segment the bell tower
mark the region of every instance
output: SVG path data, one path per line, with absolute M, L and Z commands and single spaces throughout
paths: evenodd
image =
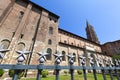
M 87 20 L 86 22 L 86 29 L 87 39 L 96 43 L 100 44 L 100 43 L 96 34 L 92 25 L 91 26 Z

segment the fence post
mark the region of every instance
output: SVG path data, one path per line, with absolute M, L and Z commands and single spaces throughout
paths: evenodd
M 19 76 L 19 74 L 23 72 L 23 70 L 15 70 L 15 73 L 12 80 L 18 80 Z M 18 65 L 19 65 L 19 64 L 18 63 Z M 21 65 L 22 65 L 22 64 L 21 63 Z
M 92 65 L 93 69 L 94 79 L 97 80 L 96 72 L 95 65 Z
M 100 66 L 103 68 L 101 69 L 102 75 L 104 80 L 108 80 L 106 78 L 104 67 Z
M 118 62 L 119 61 L 115 60 L 115 73 L 117 77 L 117 80 L 120 80 L 118 73 L 116 68 L 119 66 Z
M 97 80 L 96 71 L 94 62 L 92 57 L 89 57 L 91 66 L 92 66 L 93 70 L 94 80 Z
M 84 80 L 87 80 L 86 70 L 85 66 L 86 62 L 85 61 L 86 57 L 82 56 L 79 56 L 79 58 L 81 62 L 83 69 Z
M 83 68 L 84 80 L 87 80 L 86 69 L 84 65 L 83 64 Z
M 71 80 L 74 80 L 74 71 L 73 66 L 74 68 L 73 64 L 70 64 L 70 68 Z
M 100 65 L 102 74 L 104 80 L 106 80 L 106 77 L 104 68 L 103 68 L 101 59 L 98 59 L 99 67 Z
M 112 75 L 111 68 L 109 66 L 109 72 L 111 80 L 115 80 L 114 79 Z
M 15 74 L 14 75 L 13 80 L 18 80 L 18 76 L 19 72 L 18 70 L 15 70 Z
M 41 52 L 36 53 L 40 56 L 39 58 L 39 62 L 40 64 L 38 66 L 38 71 L 36 80 L 41 80 L 41 75 L 42 71 L 44 68 L 44 62 L 46 61 L 46 57 L 48 54 L 49 53 Z
M 120 80 L 120 77 L 119 76 L 116 68 L 120 66 L 119 65 L 118 60 L 115 59 L 115 73 L 117 77 L 117 80 Z
M 99 64 L 101 68 L 102 75 L 104 80 L 108 80 L 106 78 L 104 66 L 103 68 L 101 59 L 99 59 Z M 106 65 L 106 61 L 105 59 L 105 63 Z
M 113 67 L 113 63 L 112 60 L 109 59 L 109 63 L 108 68 L 109 66 L 109 72 L 111 80 L 114 80 L 112 73 L 112 71 L 111 67 Z
M 73 54 L 69 54 L 68 56 L 70 67 L 71 80 L 74 80 L 74 65 L 73 67 L 74 62 L 74 58 L 75 56 Z
M 120 80 L 119 77 L 116 67 L 115 68 L 115 73 L 117 77 L 117 80 Z
M 37 67 L 39 68 L 38 71 L 36 80 L 41 80 L 41 74 L 44 66 L 45 65 L 41 64 Z
M 19 50 L 15 52 L 19 54 L 17 58 L 18 62 L 17 66 L 18 65 L 22 65 L 22 63 L 25 59 L 26 61 L 26 55 L 32 52 L 28 51 L 26 51 L 25 47 L 22 51 L 19 51 Z M 15 74 L 14 75 L 13 80 L 17 80 L 18 78 L 19 73 L 23 72 L 21 71 L 23 70 L 15 70 Z
M 58 68 L 61 66 L 57 65 L 56 66 L 56 80 L 59 80 L 59 73 L 60 69 Z
M 56 80 L 59 80 L 59 77 L 60 65 L 59 65 L 62 60 L 63 55 L 58 52 L 56 53 L 58 54 L 54 54 L 55 58 L 55 62 L 56 66 L 55 64 L 56 70 Z

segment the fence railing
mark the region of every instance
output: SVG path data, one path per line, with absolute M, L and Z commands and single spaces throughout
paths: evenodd
M 13 80 L 18 80 L 18 76 L 19 72 L 23 71 L 23 70 L 27 69 L 31 70 L 29 69 L 33 70 L 33 69 L 38 71 L 36 78 L 36 80 L 41 80 L 41 74 L 42 70 L 46 69 L 51 70 L 55 70 L 56 72 L 55 76 L 56 74 L 56 79 L 54 80 L 59 80 L 59 74 L 60 70 L 65 69 L 70 70 L 71 78 L 71 80 L 74 80 L 74 70 L 79 70 L 79 69 L 83 70 L 84 80 L 87 80 L 87 76 L 86 71 L 88 70 L 92 70 L 94 77 L 94 79 L 92 80 L 100 80 L 98 79 L 97 79 L 96 72 L 97 74 L 96 70 L 101 70 L 101 73 L 103 77 L 103 80 L 107 80 L 106 77 L 106 72 L 107 70 L 110 76 L 111 80 L 114 80 L 113 76 L 112 71 L 114 71 L 114 76 L 118 77 L 117 78 L 117 80 L 120 80 L 119 73 L 118 75 L 118 70 L 120 70 L 120 67 L 101 67 L 93 66 L 89 67 L 85 66 L 72 66 L 74 65 L 66 66 L 62 66 L 58 65 L 52 66 L 45 66 L 44 64 L 36 65 L 25 65 L 19 64 L 15 65 L 9 64 L 11 65 L 5 64 L 1 64 L 0 67 L 0 69 L 11 69 L 15 70 L 15 74 L 14 75 Z
M 28 70 L 33 69 L 38 71 L 37 75 L 36 76 L 36 80 L 41 80 L 41 74 L 42 70 L 47 69 L 54 70 L 56 72 L 55 76 L 56 74 L 55 80 L 59 80 L 59 74 L 60 70 L 65 69 L 69 70 L 70 71 L 71 79 L 72 80 L 74 80 L 74 72 L 75 70 L 79 70 L 79 69 L 83 70 L 84 80 L 87 80 L 87 76 L 86 71 L 91 70 L 93 72 L 94 78 L 93 80 L 98 80 L 97 77 L 96 72 L 97 74 L 98 69 L 100 71 L 103 77 L 103 80 L 107 80 L 106 75 L 106 70 L 110 76 L 110 79 L 113 80 L 114 80 L 113 73 L 114 71 L 114 76 L 118 77 L 117 78 L 117 80 L 120 80 L 120 78 L 118 72 L 120 69 L 119 65 L 120 63 L 118 60 L 115 60 L 115 64 L 113 64 L 111 60 L 105 60 L 106 67 L 104 67 L 103 68 L 101 59 L 97 59 L 96 61 L 98 62 L 99 66 L 99 67 L 94 64 L 94 62 L 93 58 L 89 57 L 89 61 L 91 65 L 89 66 L 85 66 L 86 62 L 85 60 L 86 58 L 87 57 L 79 56 L 79 58 L 81 62 L 82 66 L 74 66 L 74 55 L 72 54 L 67 55 L 69 60 L 68 59 L 69 63 L 69 66 L 61 66 L 60 63 L 62 60 L 62 54 L 59 53 L 55 54 L 54 53 L 55 59 L 55 65 L 53 66 L 48 66 L 44 65 L 44 63 L 46 60 L 46 55 L 48 55 L 48 53 L 43 52 L 39 52 L 38 55 L 40 56 L 39 59 L 40 64 L 38 65 L 23 65 L 22 63 L 26 58 L 26 54 L 29 54 L 30 52 L 25 50 L 24 48 L 23 51 L 15 51 L 20 55 L 16 58 L 18 59 L 18 64 L 15 65 L 11 64 L 0 64 L 0 69 L 11 69 L 15 70 L 15 74 L 14 75 L 13 80 L 18 80 L 18 75 L 21 71 L 26 70 Z M 7 52 L 8 50 L 3 49 L 1 48 L 0 52 Z M 0 53 L 0 57 L 3 58 L 3 55 L 2 57 Z

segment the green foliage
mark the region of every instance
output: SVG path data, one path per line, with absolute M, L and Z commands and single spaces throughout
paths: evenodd
M 10 77 L 14 77 L 15 71 L 16 70 L 11 70 L 13 69 L 9 70 L 9 74 L 8 72 L 9 76 Z M 18 77 L 20 80 L 21 76 L 22 78 L 24 74 L 23 71 L 19 71 Z
M 112 59 L 113 61 L 113 63 L 115 63 L 115 59 L 120 60 L 120 55 L 113 55 Z
M 70 74 L 71 72 L 69 69 L 68 73 Z
M 82 70 L 77 70 L 78 75 L 82 75 Z
M 8 72 L 9 77 L 13 77 L 14 75 L 14 70 L 9 70 L 9 74 Z
M 70 80 L 70 75 L 64 76 L 65 75 L 60 75 L 59 78 L 59 80 Z M 74 75 L 74 80 L 84 80 L 84 79 L 83 75 Z M 55 76 L 53 75 L 50 76 L 46 78 L 42 78 L 41 80 L 55 80 Z M 87 79 L 90 80 L 94 80 L 94 77 L 92 73 L 91 74 L 87 74 Z M 102 74 L 96 74 L 98 79 L 99 80 L 103 80 L 103 78 Z M 24 79 L 20 79 L 23 80 L 37 80 L 34 78 L 26 78 Z M 112 80 L 111 79 L 109 75 L 106 75 L 106 79 L 108 80 Z M 114 79 L 115 80 L 116 80 L 118 79 L 114 76 L 113 75 Z
M 4 73 L 4 70 L 2 69 L 0 69 L 0 76 L 1 78 Z
M 118 59 L 120 59 L 120 55 L 113 55 L 113 58 L 112 56 L 113 60 Z
M 20 79 L 22 76 L 23 78 L 24 73 L 22 72 L 21 72 L 18 77 Z
M 66 76 L 68 72 L 65 70 L 64 69 L 64 73 Z
M 49 74 L 47 70 L 42 70 L 42 77 L 46 78 L 48 74 Z

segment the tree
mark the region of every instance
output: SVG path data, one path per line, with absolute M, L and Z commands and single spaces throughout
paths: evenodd
M 120 60 L 120 54 L 116 55 L 113 55 L 112 60 L 114 64 L 115 62 L 115 60 Z

